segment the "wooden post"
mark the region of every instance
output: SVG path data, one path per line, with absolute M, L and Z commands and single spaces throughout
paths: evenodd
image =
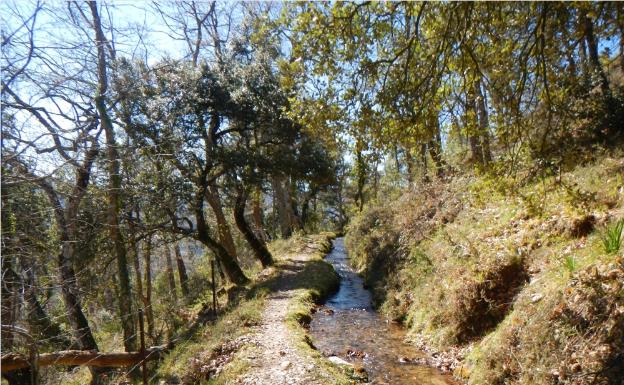
M 144 324 L 143 309 L 139 307 L 138 312 L 139 317 L 140 337 L 140 353 L 143 358 L 145 354 L 145 341 Z M 142 375 L 143 385 L 148 385 L 148 381 L 147 372 L 146 361 L 144 357 L 141 362 L 142 371 Z
M 211 261 L 211 283 L 212 287 L 213 307 L 213 315 L 216 319 L 217 314 L 216 299 L 216 293 L 215 272 L 215 262 L 213 258 Z
M 38 385 L 39 381 L 38 355 L 37 348 L 35 343 L 34 342 L 31 346 L 30 356 L 31 376 L 31 384 L 34 385 Z

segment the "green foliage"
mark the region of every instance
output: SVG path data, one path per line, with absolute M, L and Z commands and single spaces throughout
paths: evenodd
M 624 219 L 622 219 L 607 227 L 602 237 L 603 248 L 605 253 L 610 254 L 614 254 L 618 253 L 621 248 L 622 243 L 623 239 L 624 225 Z

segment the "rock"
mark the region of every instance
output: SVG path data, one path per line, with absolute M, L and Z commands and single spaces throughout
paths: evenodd
M 328 358 L 328 360 L 335 364 L 340 365 L 352 366 L 352 364 L 336 356 L 332 356 Z
M 366 358 L 367 354 L 364 352 L 360 350 L 355 350 L 349 349 L 345 352 L 348 357 L 352 357 L 362 359 Z
M 280 366 L 282 370 L 286 370 L 291 367 L 292 363 L 289 361 L 286 361 L 282 362 Z
M 537 293 L 531 297 L 531 303 L 535 303 L 539 301 L 543 298 L 543 295 L 539 293 Z

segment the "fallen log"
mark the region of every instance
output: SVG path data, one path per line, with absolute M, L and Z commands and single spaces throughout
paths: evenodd
M 74 350 L 69 350 L 40 354 L 37 358 L 37 366 L 40 367 L 54 365 L 62 365 L 69 366 L 86 365 L 96 367 L 125 367 L 135 365 L 143 361 L 149 361 L 159 358 L 168 348 L 159 346 L 146 349 L 145 353 L 137 352 L 129 352 L 107 353 L 94 351 Z M 2 373 L 18 369 L 27 368 L 31 366 L 31 360 L 28 356 L 18 353 L 8 353 L 1 356 L 0 368 Z

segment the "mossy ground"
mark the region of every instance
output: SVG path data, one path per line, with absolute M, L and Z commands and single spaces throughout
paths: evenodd
M 439 350 L 464 346 L 465 359 L 457 361 L 458 371 L 471 384 L 580 384 L 595 380 L 601 384 L 614 384 L 620 373 L 612 368 L 624 357 L 624 296 L 617 280 L 622 270 L 622 252 L 607 255 L 603 247 L 602 237 L 606 226 L 624 217 L 624 157 L 610 155 L 555 175 L 527 179 L 528 173 L 511 178 L 481 176 L 457 177 L 445 182 L 434 182 L 406 193 L 396 201 L 371 205 L 349 226 L 346 243 L 354 262 L 374 291 L 377 304 L 383 312 L 408 325 L 412 338 Z

